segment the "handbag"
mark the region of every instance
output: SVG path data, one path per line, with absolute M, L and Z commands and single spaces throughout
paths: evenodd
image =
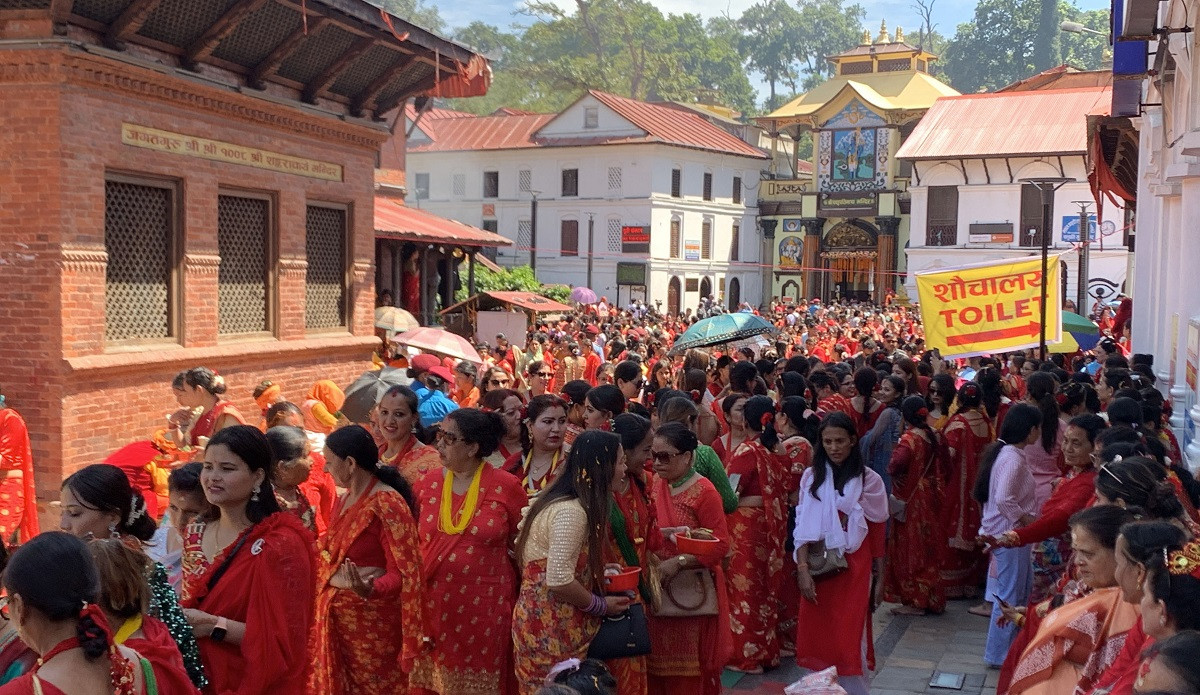
M 902 522 L 906 521 L 906 510 L 908 502 L 900 498 L 893 494 L 889 494 L 888 501 L 888 509 L 889 517 L 897 521 Z
M 718 614 L 717 592 L 714 577 L 707 568 L 681 570 L 663 586 L 661 605 L 656 612 L 657 617 L 688 617 L 711 616 Z
M 814 578 L 824 575 L 840 573 L 848 568 L 848 563 L 843 553 L 836 550 L 831 550 L 826 547 L 824 541 L 816 541 L 808 545 L 808 563 L 809 575 Z
M 650 637 L 644 607 L 641 603 L 630 604 L 626 611 L 619 615 L 604 618 L 598 631 L 588 648 L 587 657 L 602 660 L 633 657 L 650 654 L 651 648 Z

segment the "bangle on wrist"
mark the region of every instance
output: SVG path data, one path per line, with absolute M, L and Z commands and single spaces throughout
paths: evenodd
M 607 602 L 605 598 L 597 594 L 592 594 L 592 600 L 586 612 L 597 617 L 603 617 L 607 612 Z

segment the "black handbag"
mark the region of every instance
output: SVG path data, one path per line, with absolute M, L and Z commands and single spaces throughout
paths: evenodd
M 622 614 L 604 618 L 599 629 L 588 649 L 587 658 L 603 660 L 641 656 L 649 654 L 651 650 L 650 637 L 643 604 L 634 603 Z

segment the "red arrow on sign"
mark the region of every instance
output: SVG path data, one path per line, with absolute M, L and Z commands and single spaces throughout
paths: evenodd
M 1038 335 L 1040 331 L 1040 324 L 1035 321 L 1022 326 L 949 336 L 947 340 L 948 346 L 959 346 L 979 342 L 987 342 L 1004 339 Z

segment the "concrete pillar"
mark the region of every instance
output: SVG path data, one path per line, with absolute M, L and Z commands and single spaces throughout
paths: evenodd
M 803 304 L 820 293 L 820 273 L 816 270 L 820 262 L 819 257 L 825 218 L 803 218 L 800 223 L 805 232 L 802 249 L 803 285 L 800 296 L 798 300 Z
M 762 251 L 761 255 L 762 261 L 761 265 L 762 269 L 761 277 L 762 281 L 762 289 L 760 305 L 765 307 L 773 293 L 772 273 L 773 267 L 775 231 L 778 225 L 778 220 L 760 218 L 759 223 L 761 229 L 763 241 L 760 247 Z
M 874 299 L 876 303 L 882 304 L 888 289 L 895 286 L 896 277 L 895 272 L 897 268 L 896 255 L 897 234 L 901 219 L 893 216 L 878 217 L 874 220 L 879 229 L 879 233 L 877 241 L 877 255 L 875 267 Z

